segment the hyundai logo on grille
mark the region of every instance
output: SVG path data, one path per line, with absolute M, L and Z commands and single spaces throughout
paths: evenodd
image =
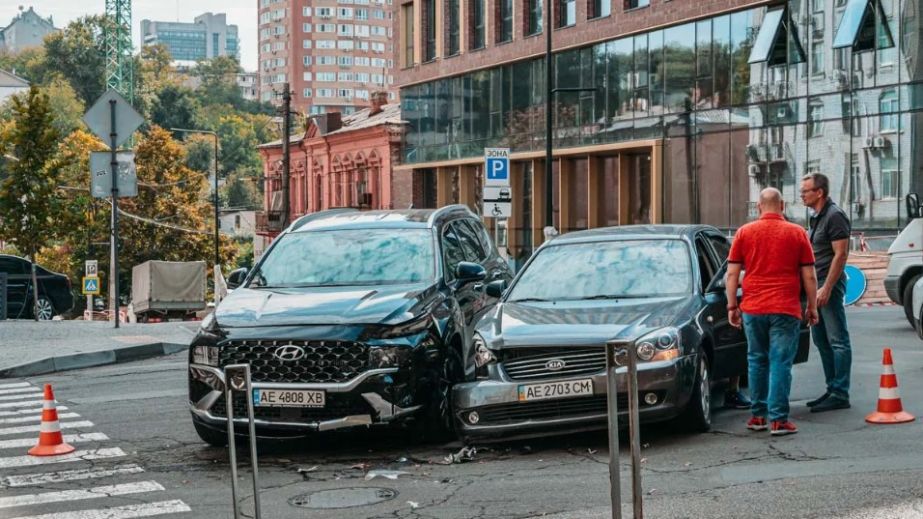
M 558 371 L 562 369 L 566 366 L 566 361 L 562 359 L 552 359 L 547 361 L 545 365 L 546 369 L 553 371 Z
M 305 356 L 305 350 L 301 347 L 291 344 L 288 345 L 285 345 L 278 348 L 274 351 L 274 356 L 283 361 L 297 361 L 301 359 Z

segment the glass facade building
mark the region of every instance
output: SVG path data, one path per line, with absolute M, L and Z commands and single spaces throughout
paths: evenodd
M 564 231 L 627 223 L 706 223 L 731 231 L 756 216 L 758 191 L 770 185 L 783 191 L 789 219 L 804 224 L 808 214 L 799 199 L 799 182 L 803 175 L 819 171 L 831 177 L 831 196 L 852 218 L 854 231 L 893 234 L 906 223 L 903 196 L 920 190 L 923 183 L 923 134 L 917 136 L 923 102 L 920 17 L 923 0 L 794 0 L 783 4 L 746 9 L 625 36 L 554 54 L 554 87 L 569 89 L 554 94 L 554 224 Z M 511 147 L 516 173 L 512 190 L 517 203 L 510 239 L 522 248 L 540 239 L 541 214 L 535 215 L 545 146 L 545 83 L 544 58 L 521 61 L 402 87 L 403 118 L 409 122 L 402 161 L 419 176 L 434 175 L 451 187 L 420 179 L 420 204 L 465 201 L 464 167 L 477 171 L 485 147 Z M 479 205 L 477 188 L 469 196 Z

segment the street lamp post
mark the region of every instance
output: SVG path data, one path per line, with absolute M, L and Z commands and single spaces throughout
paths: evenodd
M 215 221 L 214 240 L 214 264 L 216 269 L 220 262 L 220 243 L 219 232 L 220 228 L 219 209 L 218 176 L 218 167 L 219 137 L 215 131 L 198 129 L 171 128 L 172 132 L 193 133 L 209 135 L 214 138 L 214 214 Z

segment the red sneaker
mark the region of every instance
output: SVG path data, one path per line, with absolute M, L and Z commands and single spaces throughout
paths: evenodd
M 788 435 L 797 433 L 798 431 L 797 427 L 791 421 L 785 420 L 787 421 L 773 421 L 771 425 L 771 429 L 770 434 L 774 436 Z
M 746 425 L 747 429 L 755 431 L 762 431 L 768 429 L 769 427 L 768 423 L 766 418 L 762 417 L 757 417 L 755 416 L 750 418 Z

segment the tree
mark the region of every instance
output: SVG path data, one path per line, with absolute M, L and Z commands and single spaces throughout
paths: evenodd
M 255 185 L 254 177 L 237 174 L 233 174 L 227 180 L 223 190 L 224 206 L 231 208 L 236 208 L 251 209 L 260 205 L 260 194 Z
M 177 85 L 166 85 L 153 96 L 150 111 L 150 118 L 152 123 L 163 128 L 195 128 L 197 116 L 199 108 L 198 103 L 190 89 Z
M 84 103 L 88 105 L 92 104 L 106 90 L 106 57 L 103 33 L 110 21 L 103 16 L 87 16 L 71 22 L 65 29 L 48 35 L 44 40 L 45 58 L 45 69 L 62 74 L 70 83 Z M 39 81 L 39 78 L 29 78 L 33 81 Z
M 186 161 L 186 165 L 192 170 L 208 174 L 214 170 L 214 139 L 211 135 L 199 134 L 189 134 L 185 142 L 186 152 L 187 156 Z
M 0 185 L 0 221 L 3 227 L 0 235 L 19 249 L 28 252 L 33 265 L 32 272 L 32 286 L 37 287 L 35 267 L 36 251 L 50 243 L 53 236 L 54 222 L 58 205 L 55 195 L 60 169 L 56 163 L 50 160 L 54 153 L 59 132 L 54 128 L 49 97 L 33 85 L 26 94 L 14 96 L 13 107 L 14 120 L 0 140 L 0 153 L 14 157 L 7 165 L 7 175 Z M 34 317 L 38 320 L 38 291 L 33 289 Z
M 203 105 L 220 104 L 227 104 L 239 109 L 244 105 L 244 100 L 237 82 L 237 76 L 242 70 L 237 60 L 232 57 L 222 56 L 199 62 L 192 73 L 201 82 L 196 91 Z

